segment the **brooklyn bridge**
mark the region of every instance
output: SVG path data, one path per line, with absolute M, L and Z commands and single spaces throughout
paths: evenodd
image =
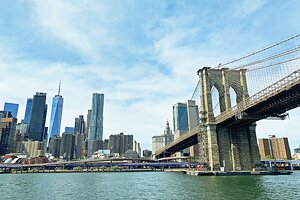
M 207 164 L 210 170 L 220 170 L 221 167 L 229 171 L 250 170 L 260 163 L 260 159 L 256 134 L 256 122 L 260 120 L 284 120 L 288 115 L 287 111 L 296 108 L 300 106 L 300 34 L 298 34 L 234 60 L 221 64 L 216 67 L 202 67 L 197 73 L 199 80 L 192 98 L 199 99 L 199 121 L 197 126 L 193 129 L 189 130 L 171 143 L 155 152 L 155 157 L 160 158 L 169 157 L 175 153 L 189 147 L 195 145 L 198 150 L 199 161 Z M 213 99 L 217 99 L 218 102 L 214 104 Z

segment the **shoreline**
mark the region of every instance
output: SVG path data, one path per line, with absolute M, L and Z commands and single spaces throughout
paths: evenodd
M 9 171 L 4 171 L 0 172 L 0 176 L 2 174 L 39 174 L 60 173 L 116 173 L 137 172 L 169 172 L 182 173 L 191 176 L 252 176 L 273 175 L 289 175 L 293 173 L 293 171 L 234 171 L 230 172 L 214 171 L 197 171 L 186 169 L 180 169 L 176 168 L 178 169 L 94 169 L 72 170 L 64 170 L 60 169 L 54 170 L 27 170 L 21 171 L 17 170 Z
M 33 170 L 15 171 L 4 171 L 0 172 L 0 174 L 33 174 L 40 173 L 38 174 L 45 173 L 43 174 L 56 173 L 113 173 L 117 172 L 121 173 L 126 172 L 162 172 L 165 170 L 161 169 L 124 169 L 118 170 L 120 169 L 115 170 L 111 169 L 107 169 L 101 170 L 103 169 L 86 170 L 87 169 L 83 170 Z

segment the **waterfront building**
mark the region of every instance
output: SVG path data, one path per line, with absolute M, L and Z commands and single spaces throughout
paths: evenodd
M 31 157 L 35 157 L 44 156 L 46 151 L 46 141 L 35 141 L 30 140 L 26 141 L 23 141 L 18 143 L 17 153 L 24 153 L 30 156 Z
M 14 153 L 16 149 L 16 129 L 17 119 L 13 117 L 12 113 L 8 111 L 0 111 L 0 155 L 4 155 L 8 153 Z
M 30 119 L 32 108 L 32 103 L 33 99 L 31 98 L 27 98 L 27 100 L 25 112 L 23 123 L 25 124 L 29 124 L 30 123 Z
M 133 135 L 124 135 L 124 133 L 120 133 L 120 134 L 113 135 L 113 134 L 109 136 L 109 147 L 111 154 L 117 153 L 121 156 L 126 154 L 125 153 L 129 150 L 132 150 L 133 148 Z
M 165 129 L 163 134 L 158 136 L 153 136 L 152 139 L 152 151 L 155 152 L 159 149 L 165 146 L 170 143 L 174 140 L 174 135 L 173 135 L 169 125 L 169 122 L 167 121 Z
M 98 150 L 97 147 L 99 146 L 97 145 L 103 138 L 103 118 L 104 98 L 104 94 L 93 93 L 92 106 L 92 110 L 89 125 L 88 144 L 88 156 L 90 157 L 94 152 Z
M 7 102 L 6 101 L 4 105 L 4 109 L 3 111 L 11 112 L 13 117 L 16 118 L 17 118 L 17 116 L 19 104 L 11 103 Z
M 94 152 L 92 156 L 92 158 L 96 159 L 100 159 L 109 158 L 110 154 L 110 151 L 108 150 L 99 150 L 95 152 Z
M 276 138 L 275 135 L 269 135 L 269 138 L 263 138 L 258 140 L 259 144 L 259 149 L 260 155 L 262 160 L 267 159 L 282 159 L 284 160 L 289 159 L 287 160 L 291 159 L 291 154 L 289 145 L 288 140 L 289 139 L 285 137 L 281 138 Z
M 45 124 L 47 112 L 46 95 L 46 93 L 37 92 L 33 97 L 32 106 L 31 112 L 29 125 L 28 130 L 28 138 L 37 141 L 43 141 L 44 138 Z
M 49 131 L 48 138 L 48 143 L 50 139 L 51 138 L 56 137 L 60 135 L 61 124 L 63 105 L 63 98 L 60 94 L 60 87 L 61 83 L 60 82 L 59 87 L 58 94 L 53 97 L 51 114 L 50 121 Z
M 72 160 L 74 158 L 75 142 L 75 137 L 74 135 L 70 133 L 64 132 L 62 135 L 60 150 L 60 156 L 67 160 Z

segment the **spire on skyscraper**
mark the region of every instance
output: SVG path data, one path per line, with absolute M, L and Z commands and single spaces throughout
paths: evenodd
M 59 83 L 58 96 L 60 96 L 60 91 L 61 83 L 61 79 Z

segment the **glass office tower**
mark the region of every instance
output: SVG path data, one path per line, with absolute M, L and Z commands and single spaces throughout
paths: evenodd
M 47 113 L 46 94 L 46 93 L 37 92 L 33 97 L 32 106 L 28 131 L 28 138 L 33 140 L 36 141 L 43 141 L 44 137 L 44 133 L 46 117 Z
M 176 103 L 173 107 L 173 120 L 174 132 L 176 132 L 178 130 L 182 132 L 186 132 L 188 129 L 188 121 L 187 108 L 187 104 L 185 103 Z
M 58 94 L 53 97 L 51 114 L 50 121 L 49 132 L 48 136 L 48 140 L 49 142 L 50 138 L 56 137 L 60 135 L 61 121 L 62 117 L 63 103 L 63 98 L 60 94 L 60 84 L 59 87 Z
M 9 112 L 11 112 L 13 117 L 13 118 L 17 118 L 18 109 L 19 105 L 18 104 L 5 102 L 4 107 L 4 111 Z
M 32 103 L 33 99 L 31 98 L 27 98 L 27 100 L 25 112 L 23 123 L 25 124 L 29 124 L 30 123 L 30 119 L 32 107 Z

